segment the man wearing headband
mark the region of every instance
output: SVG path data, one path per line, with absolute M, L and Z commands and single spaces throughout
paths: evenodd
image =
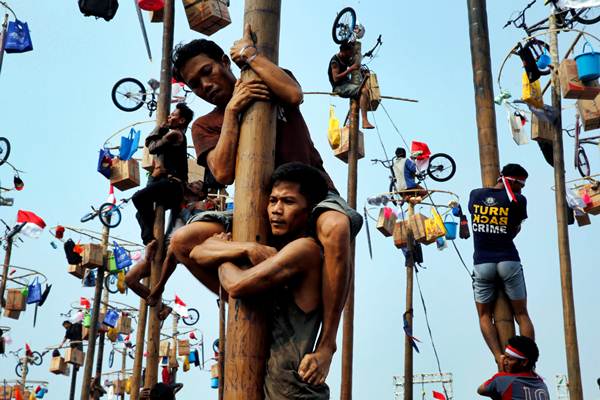
M 503 289 L 511 302 L 515 317 L 522 335 L 534 339 L 534 329 L 528 314 L 526 304 L 526 290 L 520 257 L 513 240 L 520 230 L 522 221 L 527 218 L 526 199 L 521 193 L 528 175 L 527 171 L 519 164 L 507 164 L 502 170 L 498 182 L 494 187 L 476 189 L 471 192 L 469 203 L 474 241 L 474 260 L 473 283 L 474 295 L 479 318 L 480 327 L 485 341 L 492 352 L 498 365 L 499 371 L 503 369 L 502 358 L 502 350 L 497 332 L 493 322 L 493 312 L 498 286 Z
M 516 400 L 537 399 L 551 399 L 546 385 L 541 378 L 534 372 L 536 363 L 539 357 L 539 351 L 535 342 L 530 338 L 523 336 L 514 336 L 508 341 L 503 358 L 504 372 L 497 373 L 491 378 L 480 386 L 477 391 L 480 395 L 496 399 L 512 399 Z

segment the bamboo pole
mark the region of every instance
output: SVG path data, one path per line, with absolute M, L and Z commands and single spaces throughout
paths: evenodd
M 6 290 L 9 269 L 13 243 L 13 237 L 8 237 L 6 241 L 6 246 L 4 262 L 3 267 L 2 277 L 2 281 L 0 284 L 0 312 L 5 305 L 5 301 L 4 294 Z
M 123 347 L 122 354 L 121 376 L 121 380 L 124 382 L 126 378 L 125 376 L 126 372 L 127 347 Z M 125 390 L 123 390 L 121 394 L 121 400 L 125 400 Z
M 481 174 L 482 182 L 484 187 L 491 187 L 496 184 L 500 168 L 495 115 L 489 39 L 487 19 L 486 0 L 467 0 L 474 88 Z M 512 309 L 503 290 L 499 290 L 494 309 L 494 323 L 501 344 L 505 344 L 510 337 L 514 335 L 515 329 Z
M 269 229 L 265 210 L 268 198 L 267 189 L 274 165 L 274 158 L 276 123 L 276 106 L 270 102 L 254 102 L 243 115 L 240 128 L 235 180 L 235 203 L 233 225 L 233 241 L 254 241 L 266 243 Z M 264 298 L 257 296 L 252 298 L 238 299 L 229 296 L 229 309 L 234 311 L 228 313 L 228 323 L 226 347 L 224 394 L 224 400 L 258 400 L 263 398 L 264 376 L 269 343 L 267 316 Z M 256 36 L 255 45 L 259 53 L 277 64 L 278 58 L 281 0 L 246 0 L 244 12 L 244 26 L 249 23 Z M 242 71 L 242 80 L 248 80 L 257 76 L 252 70 Z
M 96 371 L 95 376 L 97 382 L 101 382 L 102 371 L 104 350 L 105 345 L 106 333 L 103 329 L 100 333 L 98 341 L 98 350 L 96 364 Z M 104 290 L 102 297 L 102 313 L 105 317 L 107 315 L 109 298 L 109 294 L 108 290 Z M 105 271 L 107 270 L 106 266 L 108 265 L 108 256 L 107 252 L 108 238 L 105 246 L 103 242 L 103 263 L 105 267 Z M 94 399 L 100 399 L 100 393 L 94 392 Z M 99 273 L 97 278 L 104 282 L 104 273 L 101 277 Z
M 562 117 L 560 113 L 554 128 L 553 153 L 554 165 L 555 195 L 557 222 L 561 285 L 567 366 L 569 398 L 573 400 L 583 400 L 575 315 L 575 309 L 573 295 L 571 263 L 568 230 L 565 179 L 563 142 L 562 135 Z M 551 76 L 552 84 L 551 94 L 553 107 L 560 112 L 561 108 L 561 94 L 558 73 L 559 59 L 558 36 L 556 29 L 556 16 L 551 12 L 550 19 L 550 49 L 553 66 L 553 72 Z
M 179 333 L 177 327 L 179 319 L 179 316 L 173 312 L 172 317 L 172 345 L 171 347 L 175 353 L 175 357 L 177 356 L 178 342 L 177 343 Z M 171 378 L 173 383 L 177 383 L 177 373 L 178 367 L 175 367 L 171 369 Z
M 348 293 L 343 314 L 342 370 L 342 376 L 340 392 L 340 400 L 352 400 L 353 346 L 354 322 L 354 269 L 355 243 L 353 239 L 350 245 L 348 257 L 349 279 Z M 359 129 L 359 99 L 350 99 L 350 106 L 349 150 L 348 155 L 348 175 L 347 200 L 350 207 L 356 209 L 357 185 L 357 176 Z M 356 41 L 354 47 L 354 63 L 360 66 L 361 60 L 361 43 Z M 351 74 L 351 79 L 354 84 L 360 85 L 363 80 L 359 69 L 357 72 Z
M 145 336 L 148 307 L 144 298 L 140 298 L 139 313 L 138 312 L 136 339 L 135 355 L 131 379 L 130 400 L 138 400 L 140 389 L 141 374 L 143 362 L 143 358 L 145 343 Z M 144 278 L 142 282 L 147 286 L 149 285 L 149 278 Z
M 413 297 L 414 275 L 414 234 L 410 223 L 408 223 L 407 249 L 406 276 L 406 285 L 405 312 L 404 316 L 410 328 L 413 329 Z M 413 360 L 414 354 L 411 339 L 405 333 L 404 352 L 404 387 L 403 400 L 413 400 Z M 414 206 L 413 202 L 409 200 L 409 205 L 407 215 L 409 220 L 414 214 Z
M 225 304 L 223 294 L 224 287 L 220 286 L 219 291 L 219 352 L 217 361 L 218 363 L 219 373 L 218 400 L 223 400 L 224 396 L 224 391 L 225 361 L 225 319 L 226 321 Z M 204 337 L 202 337 L 202 351 L 204 354 Z M 203 365 L 204 363 L 204 355 L 203 357 Z M 204 365 L 201 366 L 204 368 Z
M 162 52 L 160 83 L 160 91 L 158 99 L 157 118 L 157 127 L 166 121 L 170 110 L 172 68 L 171 61 L 171 55 L 173 48 L 174 24 L 174 0 L 166 0 L 164 8 Z M 161 301 L 159 300 L 156 307 L 152 307 L 149 313 L 146 369 L 145 388 L 150 388 L 158 381 L 158 371 L 160 336 L 160 325 L 159 314 Z M 165 211 L 163 206 L 157 206 L 155 211 L 154 236 L 158 244 L 156 253 L 152 261 L 150 281 L 150 287 L 155 287 L 159 279 L 164 253 L 164 237 Z
M 100 305 L 104 281 L 104 274 L 108 260 L 106 251 L 108 244 L 109 234 L 110 228 L 104 225 L 102 233 L 102 241 L 103 261 L 101 266 L 97 268 L 96 273 L 97 273 L 92 312 L 88 338 L 88 349 L 86 355 L 84 369 L 84 373 L 82 381 L 81 400 L 89 400 L 90 396 L 92 373 L 96 347 L 96 342 L 98 330 L 98 322 L 100 309 Z M 99 358 L 102 356 L 99 353 Z

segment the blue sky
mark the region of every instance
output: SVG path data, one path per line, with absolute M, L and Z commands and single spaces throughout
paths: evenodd
M 10 138 L 13 148 L 10 161 L 24 171 L 25 191 L 15 194 L 15 207 L 0 209 L 0 218 L 13 221 L 18 209 L 35 211 L 51 226 L 58 224 L 78 226 L 80 217 L 107 197 L 108 183 L 95 169 L 98 149 L 113 132 L 129 124 L 149 119 L 144 110 L 125 114 L 111 103 L 110 90 L 116 81 L 129 75 L 144 81 L 159 76 L 162 26 L 146 22 L 154 60 L 147 58 L 132 1 L 122 1 L 116 17 L 110 22 L 81 16 L 75 2 L 39 2 L 20 0 L 10 2 L 19 18 L 30 23 L 34 52 L 5 55 L 0 80 L 0 135 Z M 293 71 L 305 91 L 328 91 L 327 62 L 336 49 L 331 39 L 331 23 L 338 10 L 348 5 L 354 7 L 367 32 L 362 45 L 368 48 L 381 33 L 385 44 L 369 66 L 377 73 L 382 94 L 419 99 L 419 103 L 383 102 L 404 138 L 428 142 L 432 151 L 450 153 L 457 162 L 458 172 L 450 182 L 429 186 L 458 193 L 464 207 L 470 190 L 480 186 L 480 178 L 466 5 L 462 2 L 436 2 L 436 7 L 419 7 L 413 2 L 320 1 L 284 1 L 281 19 L 280 64 Z M 525 166 L 531 174 L 523 194 L 528 198 L 529 217 L 516 241 L 524 264 L 531 313 L 541 353 L 538 369 L 556 398 L 554 374 L 566 373 L 552 171 L 545 163 L 535 143 L 518 147 L 510 136 L 505 109 L 496 106 L 501 164 L 516 162 Z M 357 236 L 354 398 L 393 399 L 392 377 L 403 373 L 404 258 L 389 239 L 379 234 L 370 220 L 374 259 L 368 257 L 365 229 Z M 470 281 L 452 248 L 440 252 L 431 246 L 424 249 L 425 265 L 419 276 L 443 370 L 454 374 L 455 399 L 475 398 L 475 387 L 494 373 L 494 364 L 479 332 Z M 12 327 L 13 351 L 27 341 L 35 350 L 60 342 L 63 334 L 60 313 L 81 296 L 91 297 L 92 292 L 66 273 L 66 261 L 61 250 L 52 249 L 47 232 L 38 240 L 28 240 L 13 252 L 13 264 L 42 270 L 54 285 L 47 303 L 39 311 L 36 329 L 32 328 L 33 310 L 26 311 L 18 321 L 2 318 L 1 324 Z M 584 397 L 598 397 L 597 374 L 598 346 L 597 342 L 598 264 L 593 248 L 600 233 L 598 217 L 592 217 L 592 226 L 569 228 Z M 301 108 L 326 167 L 342 194 L 346 192 L 346 165 L 333 156 L 326 139 L 328 104 L 334 104 L 340 119 L 346 114 L 348 102 L 323 96 L 306 96 Z M 210 344 L 217 336 L 218 318 L 214 298 L 183 268 L 179 268 L 166 288 L 168 298 L 176 294 L 201 311 L 200 328 Z M 527 3 L 512 0 L 488 3 L 494 82 L 501 62 L 522 33 L 514 29 L 501 29 L 512 12 Z M 375 130 L 365 133 L 366 158 L 359 162 L 358 204 L 361 211 L 367 197 L 388 190 L 387 171 L 367 160 L 384 156 Z M 415 292 L 414 335 L 422 340 L 420 354 L 415 354 L 415 374 L 437 371 L 420 302 Z M 217 398 L 216 391 L 209 388 L 209 372 L 196 369 L 178 374 L 185 385 L 182 398 Z M 236 1 L 230 8 L 233 24 L 210 37 L 226 49 L 242 34 L 243 5 Z M 49 399 L 65 399 L 70 378 L 49 375 L 47 360 L 42 367 L 31 367 L 30 378 L 50 380 Z M 377 124 L 388 155 L 403 142 L 380 107 L 371 120 Z M 503 73 L 502 86 L 519 96 L 521 73 L 519 61 L 512 57 Z M 189 29 L 181 2 L 177 1 L 175 43 L 201 37 Z M 114 233 L 139 242 L 133 207 L 126 208 L 123 222 Z M 336 354 L 328 381 L 334 398 L 339 397 L 341 354 Z M 575 178 L 572 139 L 565 137 L 566 177 Z M 0 377 L 14 379 L 14 358 L 0 359 Z M 473 242 L 460 240 L 456 244 L 470 267 Z M 573 100 L 563 102 L 565 126 L 574 123 Z M 198 117 L 213 108 L 198 98 L 190 103 Z M 587 148 L 593 172 L 600 172 L 598 149 Z M 537 22 L 548 10 L 536 3 L 529 19 Z M 12 180 L 11 169 L 0 166 L 0 178 L 5 186 Z M 114 298 L 136 306 L 139 300 L 132 294 Z M 574 33 L 560 35 L 562 50 L 570 44 Z M 85 228 L 101 230 L 98 220 L 88 223 Z M 143 135 L 150 131 L 151 123 L 142 129 Z M 133 190 L 116 196 L 132 196 Z

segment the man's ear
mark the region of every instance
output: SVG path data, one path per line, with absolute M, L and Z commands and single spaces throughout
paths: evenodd
M 221 63 L 226 67 L 230 69 L 231 69 L 231 61 L 229 57 L 225 54 L 224 53 L 221 59 Z

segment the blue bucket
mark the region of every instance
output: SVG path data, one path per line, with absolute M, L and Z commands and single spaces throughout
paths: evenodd
M 444 224 L 446 229 L 446 233 L 445 238 L 448 240 L 455 240 L 457 235 L 457 229 L 458 223 L 452 221 L 448 222 L 449 221 L 444 221 Z M 449 216 L 447 215 L 446 215 L 445 219 Z
M 600 53 L 594 51 L 590 43 L 586 41 L 583 47 L 583 53 L 575 57 L 576 65 L 577 63 L 578 73 L 579 79 L 584 82 L 596 79 L 600 76 Z M 586 46 L 589 46 L 592 51 L 585 53 Z
M 211 388 L 214 389 L 218 389 L 219 383 L 219 378 L 215 377 L 216 378 L 211 378 Z
M 548 68 L 552 61 L 546 50 L 543 50 L 545 51 L 541 54 L 536 62 L 537 67 L 541 70 L 546 70 L 544 69 Z

